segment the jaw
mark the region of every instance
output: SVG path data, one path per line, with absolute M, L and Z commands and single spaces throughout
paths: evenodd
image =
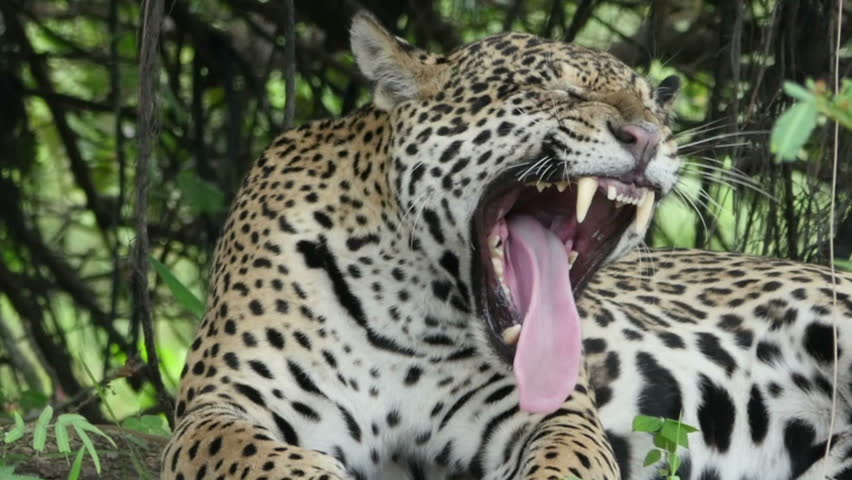
M 591 177 L 573 178 L 551 178 L 552 182 L 520 184 L 507 176 L 493 182 L 481 199 L 472 221 L 474 237 L 474 265 L 475 293 L 489 342 L 498 355 L 512 365 L 519 384 L 522 409 L 534 412 L 548 412 L 556 409 L 573 389 L 579 371 L 581 342 L 578 316 L 574 299 L 588 280 L 619 245 L 629 228 L 643 234 L 647 226 L 656 196 L 654 190 L 615 179 Z

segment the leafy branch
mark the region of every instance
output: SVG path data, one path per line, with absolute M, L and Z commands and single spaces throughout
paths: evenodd
M 784 83 L 784 89 L 787 94 L 797 100 L 795 104 L 782 114 L 776 122 L 771 135 L 771 150 L 781 161 L 791 161 L 798 158 L 801 150 L 810 137 L 815 127 L 827 118 L 841 124 L 847 129 L 852 130 L 852 81 L 844 79 L 842 87 L 838 93 L 833 95 L 823 81 L 808 80 L 804 86 L 791 82 Z

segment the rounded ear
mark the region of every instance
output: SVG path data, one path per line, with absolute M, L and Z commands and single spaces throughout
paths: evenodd
M 352 50 L 359 68 L 364 75 L 375 84 L 374 102 L 379 109 L 390 110 L 400 102 L 430 95 L 435 89 L 434 80 L 438 73 L 437 57 L 415 47 L 389 33 L 373 15 L 365 11 L 361 11 L 354 17 L 350 33 Z
M 675 75 L 671 75 L 662 80 L 656 89 L 656 99 L 659 104 L 664 107 L 669 108 L 679 92 L 681 87 L 681 81 L 679 77 Z

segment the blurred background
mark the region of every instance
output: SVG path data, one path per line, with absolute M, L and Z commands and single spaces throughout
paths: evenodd
M 369 86 L 354 66 L 348 47 L 348 25 L 356 9 L 369 8 L 396 34 L 433 51 L 446 52 L 467 42 L 507 30 L 523 31 L 611 51 L 655 82 L 675 73 L 684 80 L 674 125 L 687 162 L 678 191 L 664 202 L 646 242 L 651 247 L 694 247 L 745 252 L 827 264 L 830 221 L 836 226 L 836 267 L 849 269 L 852 250 L 852 164 L 848 131 L 840 131 L 835 218 L 829 216 L 834 125 L 823 121 L 793 161 L 777 162 L 769 147 L 769 131 L 791 100 L 782 89 L 783 82 L 814 80 L 816 90 L 833 84 L 837 21 L 844 22 L 838 74 L 846 78 L 852 65 L 848 17 L 838 18 L 835 0 L 362 0 L 296 0 L 292 16 L 285 0 L 166 1 L 155 90 L 159 103 L 159 130 L 151 160 L 148 225 L 154 269 L 149 276 L 160 369 L 167 394 L 175 391 L 187 346 L 193 340 L 215 241 L 242 175 L 268 142 L 284 128 L 288 90 L 295 113 L 292 124 L 346 114 L 369 100 Z M 162 414 L 167 403 L 155 394 L 147 372 L 141 317 L 132 298 L 130 253 L 135 237 L 133 222 L 137 138 L 141 2 L 129 0 L 0 0 L 0 416 L 17 409 L 35 415 L 48 402 L 61 411 L 80 411 L 94 422 L 111 422 Z

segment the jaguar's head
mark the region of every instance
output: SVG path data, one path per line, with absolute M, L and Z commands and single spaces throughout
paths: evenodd
M 488 348 L 512 364 L 518 381 L 522 409 L 535 412 L 555 411 L 574 388 L 581 364 L 581 335 L 575 297 L 589 277 L 605 263 L 619 257 L 642 240 L 657 202 L 674 188 L 680 167 L 676 144 L 667 125 L 671 103 L 680 85 L 677 77 L 666 78 L 656 88 L 610 54 L 523 34 L 503 34 L 470 44 L 446 56 L 430 55 L 390 35 L 370 15 L 360 14 L 353 23 L 353 48 L 361 70 L 375 82 L 375 106 L 388 112 L 392 132 L 388 154 L 388 181 L 398 203 L 399 219 L 417 240 L 412 246 L 431 261 L 450 287 L 437 300 L 472 308 Z

